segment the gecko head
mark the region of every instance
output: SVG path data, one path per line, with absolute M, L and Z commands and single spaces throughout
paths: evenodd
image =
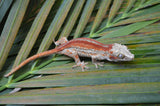
M 134 54 L 131 53 L 125 45 L 117 44 L 119 43 L 114 43 L 112 47 L 109 52 L 110 53 L 109 60 L 112 61 L 130 61 L 134 59 Z

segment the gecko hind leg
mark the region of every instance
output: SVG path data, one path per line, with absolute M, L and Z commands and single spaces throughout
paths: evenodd
M 76 65 L 72 66 L 72 68 L 74 68 L 80 66 L 83 72 L 85 68 L 86 69 L 87 69 L 89 68 L 85 65 L 89 63 L 85 63 L 84 61 L 81 62 L 78 55 L 77 51 L 74 49 L 73 49 L 69 48 L 71 49 L 66 49 L 58 53 L 66 55 L 73 58 L 75 61 Z
M 99 62 L 94 58 L 92 56 L 92 63 L 96 66 L 94 67 L 98 68 L 98 64 L 100 66 L 103 66 L 104 62 Z
M 69 41 L 67 39 L 66 37 L 63 37 L 61 38 L 57 41 L 55 43 L 54 39 L 53 42 L 54 42 L 56 46 L 58 46 Z

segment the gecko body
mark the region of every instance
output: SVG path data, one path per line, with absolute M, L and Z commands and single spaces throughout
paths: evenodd
M 63 54 L 73 58 L 75 61 L 76 65 L 72 66 L 75 67 L 80 66 L 82 69 L 83 72 L 85 68 L 89 68 L 85 66 L 88 63 L 84 63 L 84 61 L 81 62 L 79 58 L 79 56 L 85 57 L 89 57 L 92 59 L 92 63 L 95 64 L 96 68 L 98 68 L 98 65 L 102 66 L 102 64 L 96 60 L 101 60 L 116 61 L 114 62 L 121 61 L 130 61 L 134 59 L 134 55 L 129 51 L 125 45 L 117 44 L 118 43 L 110 44 L 104 44 L 97 41 L 93 39 L 87 38 L 79 38 L 68 41 L 65 37 L 62 37 L 61 39 L 54 43 L 59 47 L 57 47 L 54 49 L 43 52 L 35 55 L 29 58 L 24 61 L 18 66 L 13 69 L 7 74 L 4 76 L 7 77 L 9 76 L 26 64 L 33 60 L 38 59 L 36 58 L 47 56 L 55 53 L 59 54 Z

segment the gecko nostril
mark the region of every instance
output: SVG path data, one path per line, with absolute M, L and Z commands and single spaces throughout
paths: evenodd
M 131 56 L 132 60 L 134 59 L 134 55 L 132 53 L 132 58 Z
M 130 61 L 134 60 L 134 56 L 130 58 L 129 57 L 129 61 Z

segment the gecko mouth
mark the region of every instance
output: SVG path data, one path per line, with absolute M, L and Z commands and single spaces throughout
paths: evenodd
M 124 61 L 130 61 L 134 60 L 134 55 L 131 56 L 127 57 L 126 57 L 122 60 Z

